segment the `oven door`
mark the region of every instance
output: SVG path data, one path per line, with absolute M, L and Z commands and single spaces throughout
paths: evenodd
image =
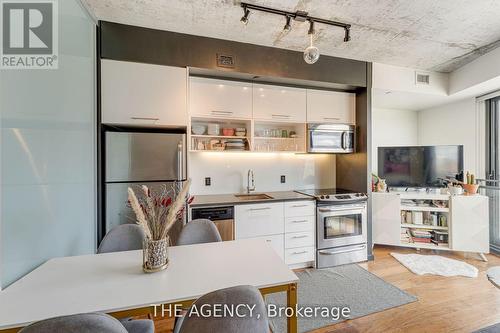
M 354 132 L 350 130 L 328 130 L 308 129 L 308 152 L 323 153 L 352 153 L 354 150 Z
M 317 241 L 318 249 L 323 249 L 354 244 L 365 243 L 367 239 L 366 204 L 358 205 L 321 206 L 317 207 Z

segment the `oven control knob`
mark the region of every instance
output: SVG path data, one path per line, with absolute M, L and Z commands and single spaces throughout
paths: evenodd
M 329 199 L 331 197 L 328 195 L 326 195 L 326 199 Z
M 320 199 L 324 199 L 325 198 L 323 194 L 322 196 L 321 194 Z

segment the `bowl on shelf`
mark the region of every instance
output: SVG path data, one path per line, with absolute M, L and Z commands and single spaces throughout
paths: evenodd
M 452 195 L 459 195 L 463 194 L 463 188 L 460 186 L 450 186 L 452 185 L 448 186 L 448 190 L 451 196 Z
M 234 136 L 235 134 L 235 129 L 233 128 L 223 128 L 222 131 L 223 136 Z
M 247 136 L 246 135 L 246 128 L 236 128 L 235 131 L 235 135 L 241 137 Z
M 192 125 L 192 134 L 199 135 L 204 135 L 206 132 L 207 127 L 204 125 Z

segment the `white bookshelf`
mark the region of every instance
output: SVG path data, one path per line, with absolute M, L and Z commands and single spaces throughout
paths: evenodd
M 472 252 L 479 253 L 484 260 L 483 253 L 489 253 L 489 230 L 488 207 L 488 197 L 481 195 L 465 196 L 467 195 L 453 196 L 445 194 L 432 194 L 417 192 L 389 192 L 387 193 L 372 193 L 372 202 L 373 243 L 419 249 L 425 249 Z M 438 245 L 434 243 L 412 242 L 402 236 L 403 228 L 410 230 L 416 230 L 439 231 L 448 233 L 448 245 Z M 402 220 L 403 212 L 416 212 L 417 210 L 425 214 L 432 214 L 446 215 L 446 226 L 438 225 L 406 223 Z M 431 205 L 432 200 L 444 201 L 446 207 L 436 207 Z M 408 204 L 406 200 L 424 200 L 426 202 L 413 205 Z

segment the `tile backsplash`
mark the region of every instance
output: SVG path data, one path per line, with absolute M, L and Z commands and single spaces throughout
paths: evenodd
M 192 182 L 191 193 L 195 195 L 210 194 L 241 193 L 246 191 L 248 170 L 252 169 L 254 173 L 256 192 L 271 191 L 279 191 L 314 188 L 326 188 L 335 186 L 335 155 L 323 154 L 252 153 L 202 152 L 204 153 L 189 153 L 188 170 Z M 210 177 L 211 185 L 206 187 L 205 182 L 206 177 Z M 285 176 L 286 182 L 281 184 L 281 176 Z

